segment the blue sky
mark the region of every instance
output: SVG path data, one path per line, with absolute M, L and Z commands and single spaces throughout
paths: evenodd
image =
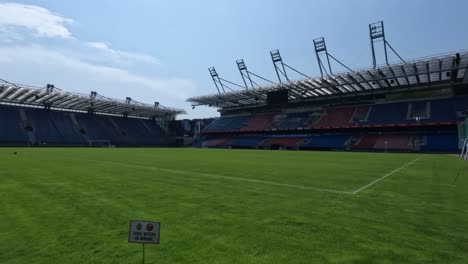
M 65 90 L 84 93 L 95 91 L 103 95 L 122 99 L 129 96 L 141 102 L 152 103 L 157 100 L 163 105 L 185 108 L 189 114 L 180 118 L 208 117 L 218 115 L 214 108 L 198 107 L 193 111 L 185 99 L 190 96 L 210 94 L 216 91 L 207 70 L 209 66 L 215 66 L 219 74 L 224 78 L 238 83 L 242 82 L 235 64 L 236 59 L 243 58 L 251 71 L 275 81 L 275 75 L 269 55 L 270 50 L 279 49 L 285 62 L 311 76 L 318 76 L 319 72 L 312 44 L 314 38 L 325 36 L 329 52 L 350 67 L 366 67 L 371 65 L 371 53 L 367 27 L 369 23 L 384 20 L 387 39 L 403 58 L 408 59 L 468 48 L 468 35 L 466 31 L 466 13 L 468 1 L 460 0 L 433 1 L 413 0 L 374 1 L 368 0 L 267 1 L 263 0 L 207 1 L 169 1 L 141 0 L 135 1 L 81 0 L 77 1 L 36 1 L 0 2 L 0 78 L 15 82 L 39 86 L 51 83 Z M 336 63 L 333 69 L 342 70 Z M 390 61 L 396 61 L 396 56 L 391 56 Z

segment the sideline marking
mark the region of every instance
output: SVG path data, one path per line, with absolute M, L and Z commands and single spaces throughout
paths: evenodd
M 88 161 L 98 163 L 103 163 L 114 164 L 126 167 L 147 169 L 150 170 L 154 170 L 165 171 L 177 174 L 193 175 L 197 175 L 206 177 L 215 178 L 227 179 L 239 181 L 258 183 L 267 184 L 277 186 L 287 187 L 304 190 L 313 190 L 325 192 L 336 193 L 343 194 L 352 195 L 352 192 L 321 188 L 283 183 L 268 181 L 254 179 L 248 178 L 244 178 L 215 174 L 202 173 L 190 171 L 182 170 L 178 170 L 149 166 L 133 164 L 126 163 L 113 161 L 103 160 L 94 160 L 88 159 L 74 158 L 72 159 L 79 160 Z
M 402 166 L 394 170 L 375 180 L 366 185 L 365 185 L 358 189 L 350 193 L 354 195 L 370 187 L 384 179 L 405 168 L 422 158 L 422 155 L 414 160 L 409 162 Z
M 215 174 L 202 173 L 190 171 L 182 170 L 177 170 L 157 167 L 141 165 L 132 164 L 120 162 L 104 160 L 95 160 L 75 158 L 73 159 L 78 160 L 82 160 L 99 163 L 106 163 L 120 165 L 126 167 L 140 168 L 144 169 L 164 171 L 171 172 L 176 174 L 195 175 L 214 178 L 228 179 L 232 180 L 257 183 L 268 184 L 270 185 L 287 187 L 304 190 L 313 190 L 325 192 L 342 194 L 353 195 L 357 194 L 362 191 L 370 187 L 384 179 L 405 168 L 422 158 L 421 156 L 413 160 L 394 170 L 371 182 L 354 191 L 344 191 L 307 186 L 267 181 L 248 178 L 244 178 Z
M 130 164 L 118 162 L 108 161 L 100 161 L 103 162 L 110 163 L 128 167 L 141 168 L 145 169 L 165 171 L 177 174 L 196 175 L 207 177 L 227 179 L 240 181 L 258 183 L 287 187 L 305 190 L 313 190 L 327 192 L 345 194 L 352 194 L 351 192 L 320 188 L 308 186 L 298 185 L 283 183 L 268 181 L 254 179 L 248 178 L 244 178 L 215 174 L 201 173 L 190 171 L 169 169 L 149 166 Z

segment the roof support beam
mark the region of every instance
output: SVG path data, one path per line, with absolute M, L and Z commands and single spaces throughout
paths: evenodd
M 413 68 L 415 72 L 415 76 L 417 81 L 417 83 L 419 86 L 421 82 L 420 80 L 419 71 L 418 71 L 416 63 L 413 63 Z
M 392 87 L 388 79 L 385 75 L 381 69 L 377 69 L 377 71 L 379 75 L 384 81 L 389 89 L 393 88 Z
M 19 97 L 16 100 L 20 102 L 21 102 L 26 99 L 30 96 L 31 96 L 37 92 L 36 90 L 27 90 L 27 92 L 23 94 Z
M 467 67 L 466 66 L 463 79 L 463 83 L 468 83 L 468 64 Z
M 318 96 L 317 93 L 313 92 L 312 88 L 308 86 L 301 81 L 298 82 L 299 87 L 301 87 L 303 89 L 301 93 L 302 94 L 310 96 L 310 95 L 317 96 Z
M 390 73 L 391 73 L 394 80 L 397 84 L 398 86 L 402 86 L 401 85 L 397 77 L 396 76 L 396 75 L 392 67 L 392 66 L 387 67 L 389 68 Z
M 430 74 L 429 61 L 427 61 L 425 65 L 426 65 L 427 78 L 429 86 L 431 83 L 431 78 Z
M 69 98 L 63 101 L 56 104 L 56 106 L 68 106 L 68 105 L 77 101 L 81 100 L 81 98 L 73 97 L 69 97 Z
M 442 59 L 439 59 L 439 81 L 442 81 L 442 70 L 443 64 Z
M 42 91 L 36 94 L 34 95 L 36 96 L 31 97 L 26 100 L 26 102 L 34 102 L 34 101 L 39 99 L 46 94 L 47 94 L 47 91 L 43 90 Z
M 411 84 L 409 80 L 408 76 L 404 67 L 404 65 L 400 65 L 402 71 L 406 80 L 408 86 L 412 85 Z
M 9 100 L 14 100 L 22 94 L 29 92 L 25 89 L 20 88 L 18 89 L 13 93 L 11 94 L 6 98 Z
M 371 81 L 370 81 L 366 78 L 359 72 L 355 72 L 357 76 L 358 75 L 363 81 L 363 82 L 367 83 L 367 85 L 371 88 L 369 89 L 365 89 L 368 90 L 373 90 L 375 89 L 371 83 Z
M 381 85 L 375 76 L 369 71 L 366 72 L 371 76 L 373 84 L 376 84 L 381 90 L 382 86 Z
M 8 96 L 8 94 L 13 88 L 14 87 L 9 87 L 5 89 L 0 95 L 0 99 L 3 99 L 7 94 Z
M 349 72 L 347 76 L 352 82 L 352 84 L 354 84 L 358 86 L 361 90 L 362 92 L 363 91 L 368 90 L 360 83 L 362 82 L 358 82 Z M 353 87 L 356 91 L 360 91 L 360 90 L 357 90 L 353 85 Z M 369 85 L 367 82 L 366 83 Z M 362 76 L 361 77 L 362 79 Z M 365 83 L 365 80 L 364 81 Z

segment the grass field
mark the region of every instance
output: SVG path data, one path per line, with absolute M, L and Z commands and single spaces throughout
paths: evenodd
M 0 263 L 141 263 L 141 245 L 127 243 L 129 219 L 161 221 L 161 244 L 146 246 L 146 263 L 468 263 L 468 163 L 447 155 L 393 154 L 238 150 L 174 149 L 51 149 L 1 148 L 0 153 Z

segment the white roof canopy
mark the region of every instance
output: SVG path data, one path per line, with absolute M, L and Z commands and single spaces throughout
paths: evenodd
M 246 89 L 217 94 L 195 97 L 187 99 L 193 106 L 206 105 L 221 108 L 246 107 L 265 105 L 268 92 L 284 89 L 288 90 L 289 102 L 295 102 L 346 95 L 354 95 L 367 94 L 371 92 L 392 90 L 392 89 L 429 87 L 433 85 L 455 82 L 468 83 L 468 50 L 463 52 L 453 53 L 409 61 L 403 63 L 380 66 L 376 68 L 362 69 L 328 75 L 322 77 L 308 78 L 280 84 L 269 85 L 251 89 Z
M 112 99 L 92 92 L 89 96 L 77 93 L 67 92 L 49 85 L 47 88 L 41 88 L 18 84 L 11 83 L 4 80 L 0 80 L 0 103 L 18 105 L 37 107 L 45 107 L 58 110 L 68 110 L 82 112 L 91 112 L 100 114 L 125 115 L 134 117 L 151 118 L 174 116 L 181 114 L 186 114 L 185 110 L 161 106 L 158 102 L 153 105 L 138 102 L 128 98 L 125 100 Z

